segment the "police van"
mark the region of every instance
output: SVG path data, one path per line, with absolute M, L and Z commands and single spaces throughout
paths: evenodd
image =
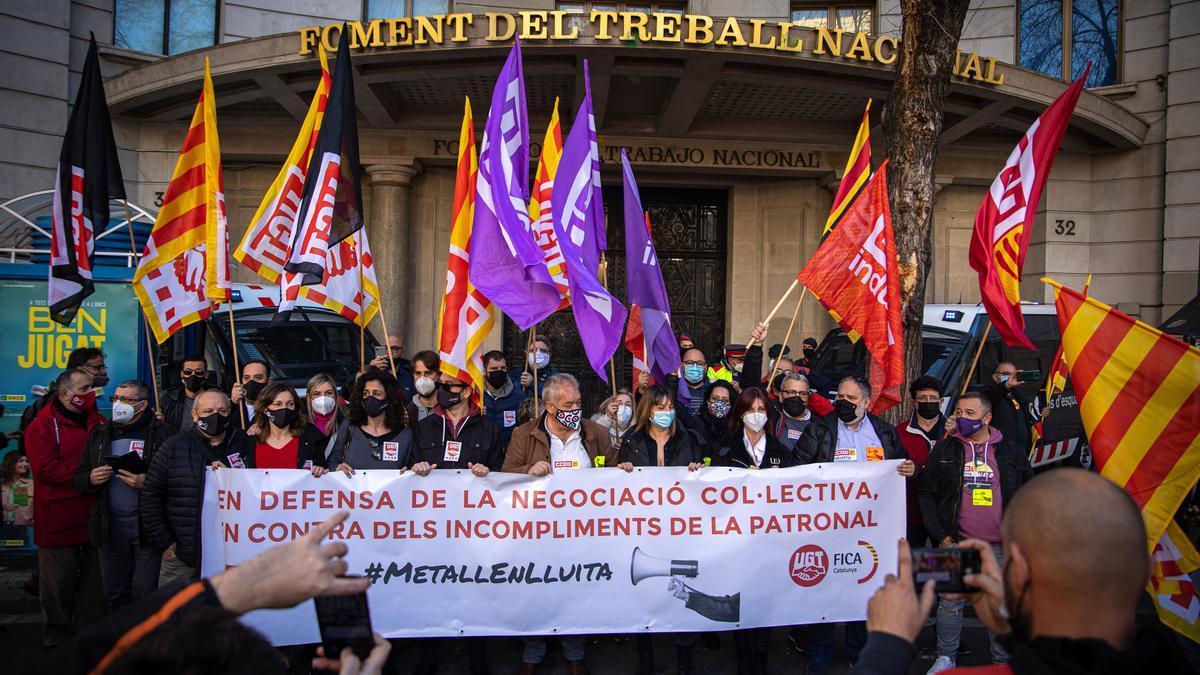
M 1027 414 L 1035 421 L 1046 407 L 1048 411 L 1043 421 L 1042 436 L 1031 453 L 1031 462 L 1036 467 L 1067 465 L 1091 467 L 1091 452 L 1084 434 L 1077 403 L 1069 378 L 1064 391 L 1053 396 L 1048 403 L 1043 400 L 1045 387 L 1061 337 L 1054 306 L 1024 303 L 1022 307 L 1026 334 L 1037 350 L 1006 346 L 996 331 L 988 331 L 989 320 L 983 305 L 926 305 L 924 309 L 921 372 L 943 382 L 942 412 L 952 411 L 985 332 L 987 336 L 969 386 L 978 386 L 990 381 L 999 361 L 1012 361 L 1019 371 L 1038 373 L 1036 378 L 1019 386 L 1016 391 L 1028 405 Z M 845 376 L 866 374 L 867 352 L 862 340 L 853 344 L 842 329 L 838 328 L 829 332 L 819 346 L 811 369 L 819 375 L 815 380 L 832 388 Z M 826 391 L 831 397 L 836 391 Z

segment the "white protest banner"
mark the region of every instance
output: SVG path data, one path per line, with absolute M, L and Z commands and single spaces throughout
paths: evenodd
M 497 472 L 480 479 L 465 471 L 434 471 L 426 477 L 392 471 L 361 471 L 351 478 L 336 472 L 317 478 L 302 470 L 208 469 L 202 518 L 204 575 L 211 575 L 294 538 L 341 509 L 352 514 L 330 537 L 347 543 L 349 573 L 366 575 L 374 582 L 368 593 L 374 629 L 386 636 L 427 636 L 626 633 L 649 631 L 699 631 L 865 619 L 867 599 L 897 565 L 897 543 L 905 530 L 905 491 L 897 460 L 822 464 L 773 470 L 649 468 L 626 472 L 613 468 L 565 471 L 543 478 Z M 254 612 L 245 619 L 279 645 L 319 641 L 311 601 L 291 610 Z

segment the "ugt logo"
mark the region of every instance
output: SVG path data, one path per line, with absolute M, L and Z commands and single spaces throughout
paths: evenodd
M 829 568 L 829 559 L 827 553 L 820 547 L 814 544 L 810 544 L 799 547 L 792 555 L 790 559 L 789 574 L 793 581 L 801 587 L 812 587 L 820 583 L 825 577 Z

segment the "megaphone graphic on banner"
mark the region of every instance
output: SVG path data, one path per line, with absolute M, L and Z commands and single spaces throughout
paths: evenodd
M 646 554 L 640 550 L 640 547 L 635 547 L 631 562 L 631 581 L 635 586 L 642 580 L 653 577 L 680 576 L 694 578 L 698 575 L 698 560 L 671 560 L 660 558 Z

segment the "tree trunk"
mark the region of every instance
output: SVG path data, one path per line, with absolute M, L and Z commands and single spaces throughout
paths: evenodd
M 922 353 L 921 339 L 926 282 L 932 255 L 932 219 L 935 190 L 934 181 L 945 102 L 955 61 L 957 45 L 970 0 L 902 0 L 902 34 L 892 90 L 883 117 L 888 164 L 889 193 L 900 273 L 906 383 L 921 375 Z M 904 404 L 891 409 L 886 417 L 896 423 L 911 414 L 907 399 Z

